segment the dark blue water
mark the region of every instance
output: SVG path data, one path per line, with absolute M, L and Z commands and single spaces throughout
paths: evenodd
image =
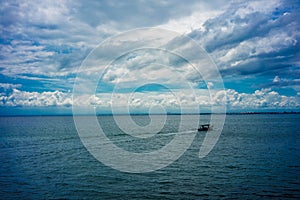
M 76 131 L 73 118 L 68 116 L 38 117 L 0 117 L 0 199 L 14 199 L 18 198 L 27 199 L 121 199 L 211 199 L 230 198 L 247 199 L 276 198 L 281 199 L 300 198 L 300 115 L 287 114 L 283 115 L 274 115 L 260 114 L 258 115 L 227 115 L 226 122 L 221 136 L 217 144 L 208 156 L 202 159 L 198 159 L 199 147 L 203 139 L 203 134 L 198 134 L 191 146 L 180 159 L 167 167 L 153 172 L 138 174 L 124 173 L 110 168 L 97 161 L 83 146 Z M 126 146 L 122 142 L 126 136 L 122 136 L 114 125 L 112 116 L 101 116 L 98 121 L 107 127 L 109 137 L 121 146 Z M 179 116 L 168 116 L 168 124 L 161 134 L 171 132 L 178 126 Z M 161 140 L 155 139 L 150 141 L 148 148 L 155 144 L 160 149 Z M 146 116 L 138 116 L 139 124 L 150 119 Z M 209 116 L 205 116 L 200 120 L 207 121 Z M 127 149 L 135 148 L 131 143 Z

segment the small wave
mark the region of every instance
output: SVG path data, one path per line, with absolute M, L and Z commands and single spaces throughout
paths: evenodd
M 196 133 L 195 130 L 191 130 L 187 131 L 175 132 L 166 133 L 162 133 L 158 135 L 168 136 L 171 135 L 183 134 L 187 134 Z

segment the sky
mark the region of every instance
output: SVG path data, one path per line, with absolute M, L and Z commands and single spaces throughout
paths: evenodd
M 157 112 L 164 108 L 166 112 L 178 112 L 184 109 L 191 113 L 196 106 L 203 112 L 209 112 L 213 106 L 225 105 L 228 112 L 277 111 L 300 111 L 300 20 L 300 2 L 295 0 L 225 1 L 218 0 L 204 1 L 166 1 L 113 1 L 45 0 L 17 1 L 3 0 L 0 3 L 0 115 L 45 114 L 72 114 L 72 106 L 81 106 L 84 114 L 84 107 L 91 106 L 100 113 L 110 113 L 113 105 L 120 114 L 128 110 L 135 113 L 142 113 L 153 109 Z M 111 38 L 130 31 L 150 27 L 176 32 L 177 36 L 187 37 L 198 44 L 216 66 L 224 84 L 224 90 L 217 90 L 218 83 L 214 81 L 214 77 L 200 77 L 195 74 L 186 59 L 162 49 L 176 43 L 176 37 L 155 49 L 135 49 L 136 42 L 127 35 L 119 49 Z M 126 45 L 133 50 L 115 58 L 109 67 L 98 66 L 97 70 L 102 73 L 95 94 L 89 92 L 74 96 L 73 88 L 82 64 L 105 41 L 111 42 L 105 50 L 107 58 L 119 51 Z M 177 46 L 185 44 L 177 41 Z M 193 60 L 198 54 L 189 57 Z M 155 34 L 158 38 L 163 32 Z M 91 67 L 89 75 L 94 71 Z M 132 38 L 138 39 L 138 34 Z M 91 79 L 85 75 L 86 80 Z

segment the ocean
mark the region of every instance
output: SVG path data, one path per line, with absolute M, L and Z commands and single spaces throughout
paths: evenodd
M 163 168 L 145 173 L 132 173 L 122 172 L 105 165 L 97 160 L 85 147 L 81 141 L 76 129 L 72 116 L 22 116 L 0 117 L 0 199 L 268 199 L 272 198 L 281 199 L 300 199 L 300 114 L 233 114 L 226 116 L 225 124 L 218 141 L 210 153 L 203 158 L 199 158 L 199 149 L 204 138 L 209 132 L 197 132 L 197 127 L 184 127 L 186 131 L 196 133 L 193 142 L 180 158 Z M 119 147 L 136 153 L 153 151 L 161 148 L 175 137 L 181 115 L 168 115 L 165 127 L 157 134 L 150 138 L 135 138 L 122 133 L 116 124 L 112 116 L 97 116 L 99 123 L 111 141 Z M 148 115 L 137 115 L 132 117 L 139 125 L 146 125 L 150 122 Z M 210 115 L 200 115 L 201 124 L 209 121 Z M 191 118 L 197 117 L 191 114 Z

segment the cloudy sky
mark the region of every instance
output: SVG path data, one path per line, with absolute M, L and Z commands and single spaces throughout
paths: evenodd
M 203 111 L 209 111 L 210 107 L 224 103 L 229 112 L 260 111 L 300 111 L 300 4 L 298 0 L 224 1 L 219 0 L 203 1 L 123 1 L 98 1 L 44 0 L 18 1 L 2 0 L 0 6 L 0 114 L 71 114 L 72 105 L 94 106 L 100 113 L 110 112 L 112 103 L 119 109 L 129 105 L 133 112 L 143 112 L 152 107 L 166 107 L 167 111 L 178 112 L 180 106 L 191 108 L 198 107 Z M 160 50 L 147 49 L 135 50 L 115 59 L 107 69 L 100 65 L 98 70 L 103 71 L 95 95 L 82 94 L 73 98 L 73 86 L 83 61 L 99 44 L 127 31 L 145 27 L 154 27 L 176 32 L 176 34 L 188 37 L 201 46 L 216 65 L 224 83 L 224 90 L 215 90 L 218 83 L 214 82 L 214 77 L 197 77 L 184 59 L 179 59 L 177 55 L 164 51 L 162 47 L 173 46 L 169 43 L 159 46 Z M 120 50 L 111 46 L 106 53 L 111 55 Z M 113 103 L 113 95 L 119 100 Z

